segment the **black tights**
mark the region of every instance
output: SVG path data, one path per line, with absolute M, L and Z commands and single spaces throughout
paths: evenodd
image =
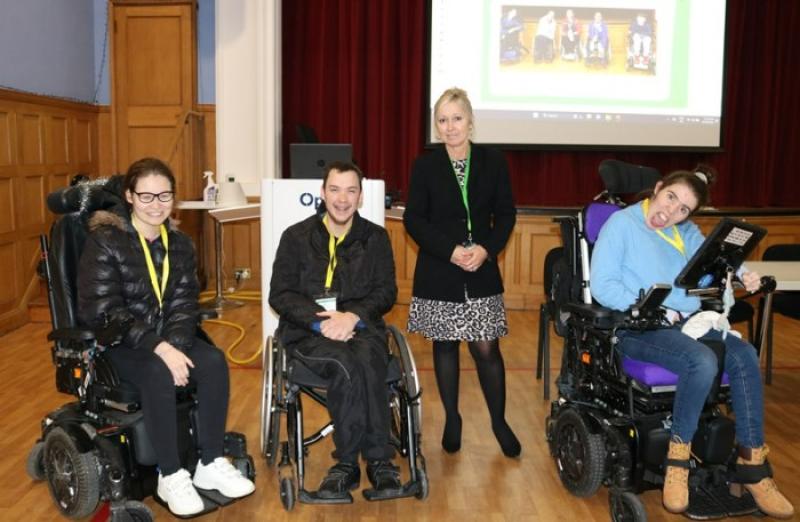
M 499 339 L 468 342 L 469 351 L 475 363 L 482 391 L 490 414 L 493 431 L 505 455 L 513 457 L 518 456 L 521 450 L 519 442 L 505 420 L 505 410 L 506 394 L 504 362 L 499 347 Z M 458 411 L 459 375 L 459 341 L 433 341 L 434 365 L 437 383 L 446 416 L 446 420 L 442 443 L 445 451 L 454 452 L 460 450 L 461 430 L 461 418 Z

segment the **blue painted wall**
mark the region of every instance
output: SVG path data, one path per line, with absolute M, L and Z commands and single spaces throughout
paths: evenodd
M 42 0 L 0 0 L 0 85 L 30 92 L 91 102 L 94 94 L 94 38 L 93 15 L 94 0 L 74 0 L 64 1 Z
M 110 48 L 107 32 L 108 0 L 0 0 L 0 86 L 44 95 L 68 98 L 104 105 L 110 104 L 109 60 Z M 198 0 L 197 25 L 198 51 L 198 103 L 215 104 L 215 0 Z

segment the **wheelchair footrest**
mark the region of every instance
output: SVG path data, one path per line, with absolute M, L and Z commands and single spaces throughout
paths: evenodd
M 204 502 L 210 501 L 216 504 L 217 506 L 222 507 L 226 506 L 236 501 L 237 499 L 228 497 L 224 495 L 220 492 L 216 490 L 208 490 L 197 488 L 196 489 L 199 495 L 203 498 Z
M 170 511 L 167 502 L 162 499 L 154 492 L 153 499 L 162 506 L 174 516 L 183 519 L 189 519 L 194 518 L 216 511 L 220 506 L 220 505 L 201 494 L 200 497 L 202 499 L 204 506 L 203 510 L 197 513 L 190 515 L 176 515 Z M 197 493 L 200 493 L 199 489 Z
M 308 491 L 304 489 L 301 489 L 298 494 L 298 500 L 303 503 L 312 504 L 349 504 L 355 502 L 352 496 L 348 491 L 346 494 L 339 497 L 327 498 L 320 497 L 316 491 Z
M 387 500 L 415 496 L 418 492 L 420 487 L 419 482 L 408 482 L 400 488 L 396 489 L 376 490 L 372 488 L 366 489 L 362 491 L 362 494 L 366 500 L 370 501 Z
M 685 513 L 688 518 L 696 520 L 704 520 L 751 515 L 759 510 L 752 496 L 748 494 L 738 497 L 730 495 L 728 486 L 724 484 L 713 486 L 706 485 L 690 489 L 689 507 Z

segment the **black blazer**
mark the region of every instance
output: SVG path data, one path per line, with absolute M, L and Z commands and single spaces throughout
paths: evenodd
M 472 224 L 473 240 L 487 250 L 490 258 L 475 272 L 466 272 L 449 261 L 453 250 L 467 239 L 466 212 L 457 180 L 445 148 L 442 146 L 418 158 L 413 165 L 404 222 L 407 231 L 420 247 L 414 276 L 413 295 L 421 298 L 457 302 L 465 302 L 464 286 L 472 299 L 503 293 L 503 286 L 496 258 L 505 246 L 514 227 L 516 214 L 506 160 L 500 151 L 472 144 L 472 148 L 468 195 Z

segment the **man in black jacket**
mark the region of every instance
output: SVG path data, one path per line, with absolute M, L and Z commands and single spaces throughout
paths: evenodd
M 325 210 L 292 226 L 282 234 L 274 262 L 268 303 L 280 316 L 277 335 L 290 354 L 328 381 L 327 405 L 335 427 L 333 438 L 336 449 L 333 455 L 337 462 L 322 481 L 318 493 L 321 498 L 345 498 L 360 483 L 359 452 L 367 462 L 367 476 L 380 498 L 388 498 L 401 489 L 398 469 L 391 462 L 393 452 L 389 444 L 390 415 L 387 384 L 388 353 L 383 316 L 394 304 L 397 292 L 391 244 L 386 230 L 360 217 L 357 210 L 362 200 L 361 182 L 364 176 L 354 164 L 336 162 L 329 165 L 324 176 L 321 194 Z

